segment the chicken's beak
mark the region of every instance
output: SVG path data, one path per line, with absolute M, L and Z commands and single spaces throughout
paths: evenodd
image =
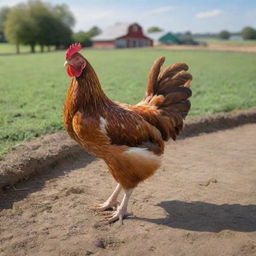
M 66 67 L 71 64 L 69 61 L 65 61 L 64 63 L 64 67 Z

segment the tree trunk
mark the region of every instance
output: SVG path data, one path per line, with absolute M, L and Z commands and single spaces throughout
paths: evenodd
M 35 53 L 35 45 L 33 44 L 29 45 L 31 46 L 31 53 Z
M 16 45 L 16 54 L 20 54 L 20 47 L 18 42 Z
M 55 50 L 60 50 L 60 44 L 56 44 L 55 46 Z
M 40 50 L 42 54 L 44 51 L 44 45 L 40 45 Z
M 50 52 L 51 50 L 50 45 L 47 46 L 47 51 Z

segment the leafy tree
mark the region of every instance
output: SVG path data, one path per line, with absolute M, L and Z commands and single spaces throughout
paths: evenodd
M 72 28 L 75 24 L 75 19 L 72 13 L 69 9 L 69 7 L 65 4 L 60 4 L 53 7 L 53 13 L 58 20 L 60 20 L 60 22 L 70 28 Z
M 180 39 L 182 44 L 191 45 L 198 45 L 198 42 L 194 40 L 192 33 L 190 31 L 186 31 L 185 33 L 180 35 L 179 38 Z
M 162 29 L 156 26 L 155 26 L 148 28 L 147 32 L 150 33 L 159 32 L 164 31 Z
M 53 34 L 52 17 L 52 15 L 50 11 L 50 6 L 47 5 L 39 0 L 33 0 L 29 1 L 28 2 L 28 6 L 32 20 L 36 27 L 35 34 L 36 43 L 40 45 L 41 49 L 41 52 L 45 51 L 44 50 L 44 44 L 45 46 Z
M 21 43 L 25 44 L 29 44 L 31 47 L 31 52 L 34 52 L 35 48 L 36 40 L 35 38 L 36 34 L 36 27 L 31 17 L 30 12 L 26 4 L 20 4 L 15 7 L 12 8 L 9 12 L 7 16 L 6 22 L 4 24 L 4 33 L 9 42 L 16 44 L 16 52 L 19 53 L 19 46 Z
M 192 35 L 191 31 L 186 31 L 184 34 L 185 36 L 192 37 Z
M 58 48 L 65 46 L 71 43 L 72 39 L 72 32 L 71 28 L 74 24 L 75 20 L 72 14 L 69 10 L 67 5 L 59 5 L 53 6 L 50 4 L 45 3 L 39 0 L 30 0 L 25 4 L 21 4 L 16 6 L 12 8 L 7 16 L 5 24 L 5 31 L 7 34 L 7 39 L 17 45 L 17 53 L 19 50 L 19 44 L 29 44 L 31 47 L 31 52 L 35 52 L 35 45 L 38 44 L 41 46 L 41 51 L 44 52 L 44 46 L 48 46 L 48 50 L 50 49 L 50 45 L 54 45 Z
M 59 20 L 56 20 L 56 21 L 55 25 L 57 29 L 55 33 L 54 44 L 56 48 L 56 49 L 60 49 L 69 45 L 72 41 L 72 31 L 70 27 L 64 24 Z
M 0 10 L 0 34 L 2 34 L 3 38 L 1 39 L 0 37 L 0 41 L 3 40 L 1 41 L 5 41 L 4 32 L 4 24 L 7 18 L 8 12 L 9 14 L 10 8 L 8 7 L 2 7 Z
M 256 30 L 254 28 L 250 27 L 246 27 L 242 30 L 241 34 L 244 40 L 255 40 L 256 38 Z
M 94 36 L 99 35 L 101 32 L 102 34 L 102 31 L 99 27 L 95 26 L 94 26 L 87 32 L 90 38 Z
M 72 27 L 73 27 L 75 23 L 75 19 L 72 13 L 69 9 L 69 7 L 65 4 L 61 4 L 54 6 L 52 9 L 52 13 L 55 20 L 54 25 L 55 32 L 55 36 L 52 36 L 53 46 L 54 44 L 57 50 L 63 46 L 68 46 L 72 41 Z
M 80 42 L 84 47 L 88 47 L 92 46 L 92 42 L 91 38 L 101 33 L 101 29 L 99 27 L 95 26 L 94 26 L 86 32 L 82 31 L 81 31 L 74 33 L 72 37 L 74 42 Z
M 229 39 L 231 35 L 230 32 L 229 32 L 225 30 L 224 30 L 220 32 L 218 36 L 220 39 L 228 40 Z
M 39 0 L 30 0 L 28 3 L 30 7 L 31 14 L 36 24 L 37 28 L 37 34 L 36 38 L 37 42 L 41 47 L 41 52 L 45 51 L 44 50 L 44 45 L 48 46 L 48 50 L 50 49 L 50 45 L 55 45 L 57 49 L 62 45 L 68 45 L 71 41 L 71 37 L 72 33 L 71 28 L 74 24 L 75 21 L 73 16 L 66 5 L 60 5 L 52 6 L 43 2 Z
M 92 43 L 90 35 L 88 32 L 80 31 L 75 33 L 74 33 L 72 37 L 74 42 L 79 42 L 83 45 L 81 46 L 87 47 L 92 45 Z

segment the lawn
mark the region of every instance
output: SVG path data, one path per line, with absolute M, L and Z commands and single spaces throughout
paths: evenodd
M 16 53 L 16 48 L 15 44 L 4 43 L 0 43 L 0 55 L 3 54 L 12 54 Z M 30 51 L 30 47 L 27 45 L 20 45 L 20 53 L 29 53 Z M 37 52 L 41 51 L 40 50 L 40 49 L 39 45 L 36 45 L 35 50 Z
M 177 51 L 144 49 L 120 50 L 93 50 L 89 49 L 82 52 L 92 64 L 98 74 L 104 90 L 109 97 L 115 100 L 132 104 L 137 103 L 144 94 L 147 75 L 154 59 L 160 56 L 166 56 L 166 64 L 171 64 L 175 62 L 186 62 L 191 67 L 190 71 L 194 77 L 192 84 L 193 93 L 192 102 L 192 107 L 189 117 L 220 112 L 227 112 L 236 109 L 245 109 L 256 105 L 256 55 L 252 54 L 197 51 Z M 24 141 L 43 134 L 56 132 L 63 129 L 62 118 L 62 110 L 69 79 L 65 72 L 63 65 L 64 61 L 64 52 L 51 52 L 53 53 L 0 56 L 0 124 L 1 128 L 0 135 L 0 155 L 8 151 L 13 147 Z

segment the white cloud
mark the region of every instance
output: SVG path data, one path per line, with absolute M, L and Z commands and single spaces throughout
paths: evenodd
M 70 6 L 70 8 L 76 20 L 75 31 L 82 30 L 86 30 L 95 25 L 100 26 L 108 25 L 108 23 L 114 21 L 115 14 L 114 10 L 110 9 L 101 10 L 101 9 L 78 8 Z
M 223 11 L 219 9 L 214 9 L 216 10 L 212 10 L 204 12 L 197 13 L 195 17 L 199 19 L 209 18 L 218 16 L 222 14 L 223 12 Z
M 157 8 L 150 10 L 146 11 L 143 13 L 141 14 L 144 16 L 148 16 L 157 14 L 161 14 L 169 11 L 174 9 L 174 7 L 172 6 L 167 6 L 163 7 Z
M 69 6 L 74 15 L 77 22 L 75 27 L 75 31 L 82 30 L 86 30 L 95 25 L 96 25 L 103 29 L 108 26 L 112 25 L 117 22 L 122 22 L 127 23 L 134 22 L 138 22 L 142 25 L 148 25 L 147 22 L 152 20 L 151 17 L 152 15 L 156 16 L 165 13 L 175 8 L 172 6 L 168 6 L 152 9 L 147 10 L 142 12 L 129 10 L 125 11 L 121 9 L 109 8 L 103 8 L 105 9 L 99 8 L 95 9 L 82 7 L 82 8 L 75 7 Z
M 91 9 L 89 10 L 85 8 L 79 8 L 81 9 L 71 7 L 71 9 L 75 16 L 79 21 L 84 20 L 82 21 L 93 20 L 100 20 L 111 17 L 114 15 L 114 11 L 112 10 L 93 10 Z

